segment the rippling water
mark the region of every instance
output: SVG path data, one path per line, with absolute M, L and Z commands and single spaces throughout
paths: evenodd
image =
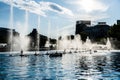
M 48 55 L 34 56 L 34 55 L 26 57 L 14 56 L 12 57 L 8 56 L 9 52 L 8 54 L 4 53 L 0 53 L 0 80 L 120 80 L 120 53 L 106 53 L 102 55 L 99 55 L 100 53 L 96 54 L 98 55 L 91 54 L 86 54 L 86 55 L 79 53 L 65 54 L 61 57 L 49 57 Z

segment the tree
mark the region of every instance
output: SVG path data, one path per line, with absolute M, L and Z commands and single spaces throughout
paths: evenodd
M 117 38 L 115 39 L 120 40 L 120 25 L 118 25 L 114 24 L 111 28 L 108 33 L 110 37 Z

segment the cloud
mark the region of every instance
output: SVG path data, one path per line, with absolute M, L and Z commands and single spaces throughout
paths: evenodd
M 28 11 L 42 16 L 46 16 L 46 11 L 52 11 L 57 13 L 60 14 L 71 16 L 73 16 L 73 15 L 72 11 L 64 7 L 52 2 L 44 2 L 46 1 L 42 2 L 44 1 L 40 2 L 37 2 L 33 0 L 28 1 L 26 0 L 13 0 L 13 6 L 23 10 L 28 10 Z M 11 4 L 11 0 L 0 0 L 0 1 L 5 3 L 9 5 Z
M 108 18 L 110 16 L 106 13 L 109 8 L 109 5 L 104 3 L 102 0 L 66 0 L 65 2 L 70 5 L 73 6 L 73 9 L 75 13 L 73 14 L 75 15 L 74 17 L 75 21 L 77 19 L 93 20 L 92 21 Z
M 100 0 L 73 0 L 75 1 L 71 0 L 66 0 L 66 2 L 71 4 L 78 7 L 76 8 L 80 8 L 79 9 L 88 13 L 95 11 L 103 12 L 107 10 L 109 7 L 109 6 L 104 3 Z
M 51 8 L 60 12 L 62 12 L 62 10 L 58 7 L 54 5 L 50 5 Z
M 104 18 L 104 19 L 109 17 L 110 16 L 105 13 L 101 14 L 80 14 L 82 15 L 76 14 L 76 17 L 73 19 L 79 20 L 77 19 L 89 20 L 94 21 L 99 20 Z
M 9 5 L 11 5 L 12 2 L 13 6 L 23 10 L 28 10 L 28 11 L 42 16 L 46 16 L 45 12 L 41 11 L 43 10 L 41 9 L 39 4 L 32 0 L 28 2 L 29 1 L 21 0 L 13 0 L 13 2 L 10 1 L 12 0 L 0 0 L 0 1 L 5 3 Z
M 41 2 L 38 4 L 40 4 L 43 10 L 56 12 L 60 14 L 64 14 L 69 16 L 73 16 L 74 15 L 71 10 L 61 6 L 55 3 L 49 2 Z

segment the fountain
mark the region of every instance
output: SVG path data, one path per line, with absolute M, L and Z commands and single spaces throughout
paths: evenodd
M 58 42 L 59 47 L 58 45 L 59 49 L 57 50 L 63 50 L 63 54 L 64 52 L 64 50 L 70 53 L 75 52 L 73 53 L 77 53 L 81 52 L 81 51 L 86 53 L 87 52 L 91 53 L 90 54 L 98 51 L 103 52 L 103 49 L 105 51 L 107 49 L 111 49 L 111 44 L 109 39 L 108 37 L 106 45 L 94 43 L 92 43 L 90 39 L 88 38 L 90 37 L 87 37 L 86 42 L 83 43 L 81 39 L 80 35 L 76 35 L 75 34 L 74 39 L 69 38 L 68 40 L 68 36 L 62 36 L 60 41 L 59 39 Z
M 14 24 L 13 19 L 13 14 L 14 16 L 13 11 L 14 6 L 13 3 L 14 3 L 13 0 L 11 0 L 10 3 L 10 29 L 11 29 L 9 38 L 10 48 L 11 56 L 13 52 L 12 51 L 20 50 L 22 52 L 20 52 L 23 56 L 24 51 L 28 50 L 28 46 L 29 42 L 30 41 L 28 37 L 24 35 L 27 33 L 28 27 L 28 10 L 27 7 L 29 6 L 26 6 L 25 13 L 25 20 L 24 31 L 22 27 L 23 25 L 18 24 L 18 30 L 22 30 L 20 31 L 20 35 L 16 37 L 13 35 L 13 22 Z
M 49 20 L 48 25 L 48 38 L 46 42 L 45 47 L 48 48 L 49 51 L 50 45 L 50 34 L 51 24 Z
M 67 38 L 69 37 L 64 35 L 60 38 L 62 39 L 60 41 L 57 37 L 56 52 L 57 50 L 61 50 L 68 51 L 66 50 L 70 51 L 74 51 L 72 50 L 76 51 L 79 50 L 77 51 L 84 50 L 90 50 L 95 46 L 97 46 L 97 44 L 95 44 L 91 43 L 90 39 L 87 37 L 86 41 L 83 45 L 83 43 L 81 39 L 80 35 L 75 35 L 73 40 L 72 38 L 71 40 L 71 37 Z M 27 50 L 28 50 L 29 38 L 28 38 L 24 35 L 27 33 L 20 32 L 20 37 L 18 38 L 19 37 L 15 38 L 17 39 L 13 38 L 13 30 L 12 31 L 11 29 L 10 42 L 11 42 L 11 49 L 9 50 L 14 51 L 12 50 L 16 48 L 17 47 L 13 44 L 17 44 L 12 41 L 14 41 L 18 39 L 21 41 L 19 42 L 17 41 L 20 47 L 20 49 L 22 52 L 22 53 Z M 39 33 L 40 23 L 40 15 L 38 15 L 38 23 L 37 28 L 38 32 L 37 37 L 37 44 L 35 46 L 35 51 L 38 51 L 39 53 L 40 45 L 40 37 Z M 29 7 L 28 9 L 29 5 L 27 4 L 26 3 L 25 8 L 25 31 L 23 32 L 27 32 L 28 28 L 28 24 L 29 12 Z M 45 47 L 49 49 L 48 50 L 50 49 L 50 44 L 51 46 L 50 41 L 50 32 L 51 24 L 49 20 L 48 23 L 48 38 L 46 42 Z M 11 28 L 12 29 L 13 29 L 13 7 L 14 7 L 13 4 L 13 0 L 11 0 L 11 4 L 9 5 L 11 5 L 10 10 L 10 26 Z M 107 39 L 107 41 L 106 45 L 108 49 L 111 49 L 111 45 L 109 39 Z M 27 43 L 25 43 L 23 45 L 23 41 Z M 58 34 L 57 32 L 57 36 L 58 38 Z
M 90 39 L 87 39 L 85 44 L 83 45 L 81 39 L 79 35 L 75 35 L 75 38 L 73 40 L 69 38 L 69 40 L 67 36 L 62 36 L 62 39 L 61 40 L 57 40 L 57 45 L 56 43 L 57 49 L 58 50 L 69 50 L 74 49 L 75 50 L 79 49 L 79 50 L 83 48 L 84 45 L 86 46 L 84 47 L 87 47 L 92 44 L 91 43 L 89 40 Z M 24 35 L 27 33 L 20 32 L 20 39 L 19 37 L 20 42 L 16 44 L 19 44 L 20 48 L 20 49 L 22 52 L 22 53 L 28 49 L 29 39 Z M 28 28 L 28 18 L 29 14 L 28 7 L 30 6 L 26 5 L 25 12 L 25 31 L 23 32 L 27 32 Z M 50 30 L 51 24 L 49 20 L 48 25 L 48 40 L 46 41 L 45 48 L 46 46 L 49 50 L 50 44 Z M 10 21 L 10 25 L 12 29 L 13 27 L 13 1 L 11 0 L 11 10 Z M 37 40 L 36 51 L 39 51 L 40 46 L 40 42 L 38 41 L 40 41 L 40 37 L 38 33 L 37 35 Z M 38 27 L 37 28 L 39 34 L 40 22 L 40 15 L 38 15 Z M 11 34 L 10 38 L 11 42 L 12 40 L 13 42 L 13 34 Z M 15 43 L 11 43 L 11 52 L 13 49 L 13 44 Z M 22 42 L 24 42 L 22 41 L 27 42 L 23 44 Z M 12 31 L 11 29 L 11 33 L 13 33 Z M 14 39 L 14 40 L 18 40 L 16 39 Z M 16 47 L 15 45 L 14 48 Z M 58 38 L 58 35 L 57 36 Z
M 70 43 L 69 45 L 70 41 L 70 40 L 67 39 L 67 36 L 62 36 L 60 41 L 59 39 L 59 43 L 58 46 L 59 44 L 59 49 L 62 50 L 66 50 L 70 48 Z
M 35 51 L 35 55 L 38 55 L 39 52 L 39 49 L 40 49 L 40 35 L 39 35 L 40 32 L 39 32 L 39 29 L 40 29 L 40 15 L 38 15 L 38 27 L 37 28 L 38 33 L 37 33 L 37 45 L 35 46 L 36 51 Z M 37 52 L 36 52 L 37 51 Z
M 10 52 L 14 51 L 13 50 L 13 0 L 11 0 L 10 3 L 10 30 L 11 28 L 9 40 L 10 44 Z
M 89 38 L 90 37 L 87 37 L 86 42 L 84 44 L 85 49 L 92 49 L 92 47 L 93 47 L 91 42 Z
M 106 45 L 107 49 L 111 49 L 112 47 L 111 48 L 111 43 L 109 38 L 107 38 L 107 40 Z
M 76 46 L 76 48 L 80 50 L 82 47 L 82 41 L 80 35 L 75 35 L 75 40 L 77 48 Z
M 56 50 L 60 49 L 59 48 L 59 34 L 58 27 L 57 25 L 57 30 L 56 41 L 57 39 L 56 46 Z
M 25 22 L 24 31 L 21 31 L 20 34 L 20 44 L 21 42 L 20 47 L 22 53 L 20 54 L 23 55 L 24 55 L 24 51 L 27 51 L 28 49 L 29 41 L 30 41 L 28 37 L 24 35 L 28 32 L 28 16 L 29 18 L 28 6 L 26 4 L 25 13 Z M 23 42 L 24 42 L 24 43 L 23 44 Z

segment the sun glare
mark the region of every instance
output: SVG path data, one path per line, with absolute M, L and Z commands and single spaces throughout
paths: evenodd
M 78 3 L 81 8 L 87 12 L 91 12 L 97 10 L 101 10 L 102 11 L 106 10 L 106 6 L 99 1 L 97 0 L 79 0 Z
M 85 11 L 90 12 L 94 9 L 94 0 L 81 0 L 80 3 L 81 6 Z

